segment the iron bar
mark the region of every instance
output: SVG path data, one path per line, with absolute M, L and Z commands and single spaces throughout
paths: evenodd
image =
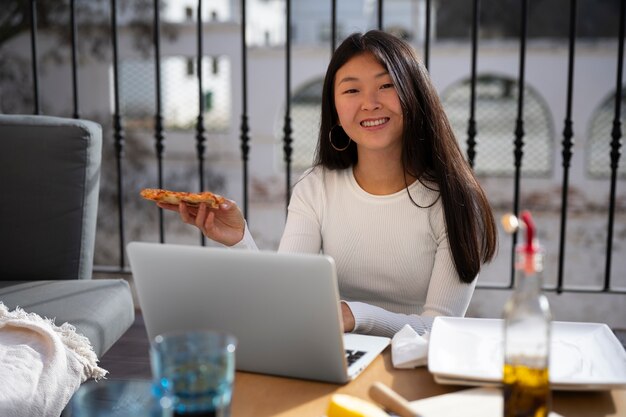
M 474 161 L 476 153 L 475 148 L 477 142 L 475 138 L 477 133 L 475 116 L 476 96 L 476 80 L 477 76 L 476 72 L 477 62 L 477 53 L 478 45 L 477 38 L 479 22 L 479 14 L 480 0 L 473 0 L 473 7 L 472 32 L 471 69 L 470 98 L 470 116 L 468 122 L 468 128 L 467 132 L 468 136 L 467 143 L 467 151 L 468 161 L 471 167 L 474 168 Z
M 117 174 L 117 193 L 119 238 L 119 265 L 121 271 L 125 266 L 125 254 L 124 250 L 125 244 L 124 226 L 123 191 L 123 173 L 124 141 L 124 137 L 120 107 L 119 72 L 118 43 L 117 12 L 117 0 L 111 0 L 111 27 L 112 33 L 111 37 L 112 43 L 113 64 L 112 62 L 113 72 L 114 113 L 113 118 L 114 144 Z
M 33 90 L 34 110 L 34 114 L 41 114 L 40 102 L 39 83 L 38 65 L 37 48 L 37 0 L 31 0 L 30 14 L 31 22 L 30 28 L 31 36 L 31 59 L 33 79 Z
M 155 126 L 155 145 L 157 161 L 158 188 L 164 188 L 163 181 L 163 166 L 164 138 L 162 108 L 161 85 L 161 70 L 160 63 L 161 59 L 160 48 L 160 23 L 159 0 L 154 0 L 154 20 L 153 24 L 154 30 L 155 66 L 155 97 L 156 103 Z M 164 229 L 164 220 L 163 209 L 158 208 L 159 226 L 159 236 L 161 244 L 165 242 Z
M 571 0 L 570 5 L 569 40 L 568 68 L 566 115 L 564 125 L 562 147 L 562 156 L 563 174 L 561 212 L 559 254 L 556 291 L 558 294 L 562 293 L 563 285 L 563 274 L 565 254 L 565 244 L 567 217 L 569 182 L 569 171 L 572 154 L 573 141 L 572 139 L 574 135 L 572 116 L 573 92 L 574 65 L 575 49 L 577 6 L 577 0 Z
M 73 118 L 78 119 L 79 117 L 78 91 L 77 80 L 77 49 L 76 42 L 77 26 L 75 16 L 75 0 L 70 0 L 70 17 L 71 25 L 70 23 L 71 35 L 71 48 L 72 56 L 71 60 L 72 64 L 72 77 L 73 99 Z
M 336 47 L 337 35 L 337 0 L 331 0 L 331 35 L 330 33 L 331 41 L 331 55 L 335 52 Z
M 250 129 L 248 125 L 248 45 L 246 39 L 246 30 L 247 26 L 246 19 L 246 0 L 241 0 L 241 128 L 241 132 L 239 136 L 241 143 L 241 158 L 243 166 L 243 215 L 248 220 L 248 161 L 250 149 L 248 133 Z
M 431 6 L 432 0 L 426 0 L 425 32 L 424 51 L 424 64 L 426 69 L 429 70 L 430 49 L 430 45 L 431 37 L 430 39 L 431 27 Z
M 198 161 L 199 191 L 204 191 L 204 176 L 205 144 L 206 139 L 204 133 L 205 133 L 204 120 L 205 104 L 204 99 L 202 70 L 203 54 L 203 32 L 202 9 L 202 0 L 198 0 L 197 13 L 197 68 L 198 90 L 198 101 L 199 107 L 196 128 L 196 150 Z M 206 243 L 204 234 L 200 231 L 200 240 L 201 246 L 205 246 Z
M 383 0 L 377 0 L 377 26 L 378 30 L 383 30 Z
M 292 133 L 290 109 L 291 101 L 291 95 L 290 91 L 291 87 L 291 0 L 286 0 L 286 42 L 285 46 L 286 54 L 286 74 L 285 79 L 286 99 L 285 108 L 284 127 L 283 131 L 284 135 L 283 142 L 284 159 L 286 167 L 286 209 L 288 206 L 291 193 L 291 170 L 292 140 L 291 135 Z
M 243 178 L 243 200 L 244 204 L 243 211 L 244 217 L 248 220 L 248 168 L 249 152 L 250 148 L 249 143 L 248 107 L 247 96 L 247 49 L 246 30 L 247 26 L 246 19 L 246 0 L 241 0 L 241 43 L 242 65 L 242 110 L 240 130 L 240 138 L 243 170 L 242 174 Z
M 525 80 L 525 67 L 526 49 L 527 27 L 528 0 L 522 0 L 521 25 L 519 59 L 518 88 L 518 96 L 516 126 L 515 125 L 514 156 L 515 173 L 514 186 L 514 199 L 513 212 L 518 216 L 520 203 L 520 189 L 521 169 L 523 157 L 524 135 L 524 125 L 523 116 L 524 102 Z M 515 269 L 515 254 L 517 242 L 517 233 L 513 233 L 512 239 L 510 287 L 512 288 L 514 284 Z
M 609 291 L 610 285 L 613 238 L 615 210 L 617 174 L 619 163 L 622 132 L 620 119 L 621 115 L 622 87 L 622 78 L 624 51 L 625 17 L 626 0 L 621 0 L 620 9 L 617 62 L 617 73 L 615 99 L 615 110 L 612 130 L 611 135 L 612 139 L 610 156 L 611 178 L 609 200 L 609 212 L 607 242 L 607 255 L 605 267 L 605 272 L 604 291 Z

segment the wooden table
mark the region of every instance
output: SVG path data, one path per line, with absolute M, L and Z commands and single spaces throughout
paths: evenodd
M 330 396 L 334 393 L 343 393 L 369 400 L 368 390 L 373 382 L 380 381 L 391 388 L 410 401 L 458 391 L 468 387 L 444 385 L 436 383 L 431 375 L 425 367 L 408 370 L 396 369 L 392 367 L 390 350 L 388 347 L 364 372 L 353 381 L 345 385 L 340 385 L 242 372 L 236 374 L 231 417 L 266 416 L 295 417 L 322 417 L 329 403 Z M 565 417 L 593 417 L 626 416 L 626 389 L 597 392 L 553 392 L 553 410 Z

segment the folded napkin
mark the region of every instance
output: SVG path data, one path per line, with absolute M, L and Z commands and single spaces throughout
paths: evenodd
M 426 365 L 428 360 L 428 341 L 429 333 L 427 332 L 420 336 L 411 326 L 407 324 L 398 332 L 394 335 L 391 342 L 392 351 L 392 363 L 395 368 L 408 369 Z
M 74 327 L 68 323 L 56 326 L 53 320 L 43 318 L 33 313 L 27 313 L 18 307 L 12 312 L 0 301 L 0 417 L 24 417 L 29 416 L 58 417 L 82 382 L 90 378 L 99 379 L 105 376 L 107 371 L 97 366 L 98 360 L 88 339 L 77 333 Z

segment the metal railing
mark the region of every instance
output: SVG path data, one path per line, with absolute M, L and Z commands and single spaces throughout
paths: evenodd
M 574 136 L 572 113 L 574 67 L 575 63 L 577 0 L 570 0 L 569 17 L 569 54 L 568 58 L 566 110 L 561 147 L 563 175 L 561 202 L 558 271 L 557 287 L 547 289 L 558 292 L 569 291 L 617 293 L 626 293 L 611 286 L 611 268 L 616 200 L 616 189 L 622 133 L 620 120 L 622 95 L 622 76 L 624 52 L 625 0 L 620 0 L 620 6 L 615 97 L 615 108 L 610 147 L 611 170 L 604 284 L 600 290 L 566 288 L 563 275 L 565 255 L 570 163 Z M 122 272 L 126 270 L 123 196 L 124 154 L 124 128 L 120 106 L 117 8 L 117 0 L 110 0 L 114 107 L 112 116 L 113 138 L 117 168 L 117 192 L 119 239 L 119 267 L 105 267 L 100 270 L 111 272 Z M 513 212 L 517 214 L 520 208 L 520 187 L 521 169 L 524 157 L 524 90 L 526 70 L 525 66 L 529 0 L 523 0 L 520 18 L 517 116 L 513 130 L 514 138 L 514 163 Z M 248 119 L 247 48 L 246 38 L 247 16 L 246 1 L 242 0 L 240 4 L 242 96 L 242 108 L 240 130 L 240 145 L 243 176 L 243 213 L 248 217 L 249 185 L 248 161 L 250 148 Z M 283 149 L 285 165 L 286 205 L 289 200 L 291 184 L 292 130 L 291 121 L 291 0 L 286 0 L 285 81 L 285 110 L 283 132 Z M 166 140 L 164 132 L 161 101 L 160 32 L 159 0 L 154 0 L 154 43 L 156 106 L 154 133 L 159 187 L 163 186 L 163 155 Z M 467 158 L 472 167 L 476 156 L 476 140 L 477 130 L 475 113 L 476 97 L 478 34 L 480 26 L 480 0 L 473 0 L 471 39 L 471 77 L 468 127 L 467 132 Z M 202 92 L 202 59 L 203 43 L 202 0 L 197 1 L 197 80 L 199 88 L 198 113 L 195 135 L 200 186 L 203 190 L 205 148 L 204 103 Z M 34 113 L 41 114 L 37 50 L 37 0 L 30 0 L 31 37 Z M 73 117 L 78 118 L 80 113 L 78 99 L 75 3 L 71 0 L 70 7 L 72 60 Z M 424 64 L 429 69 L 431 45 L 431 26 L 432 0 L 425 0 Z M 330 46 L 332 51 L 336 48 L 337 26 L 337 0 L 331 0 L 331 37 Z M 511 251 L 511 274 L 508 286 L 483 288 L 511 288 L 513 284 L 515 246 L 518 240 L 514 234 Z M 377 0 L 378 28 L 383 28 L 384 0 Z M 159 214 L 159 230 L 161 243 L 165 238 L 162 210 Z

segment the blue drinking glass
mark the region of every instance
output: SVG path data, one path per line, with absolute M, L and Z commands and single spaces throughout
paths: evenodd
M 153 394 L 158 398 L 166 398 L 171 399 L 175 415 L 213 415 L 219 417 L 229 417 L 235 370 L 235 353 L 237 341 L 233 335 L 215 331 L 187 331 L 161 334 L 155 337 L 150 348 L 151 362 L 153 377 Z

